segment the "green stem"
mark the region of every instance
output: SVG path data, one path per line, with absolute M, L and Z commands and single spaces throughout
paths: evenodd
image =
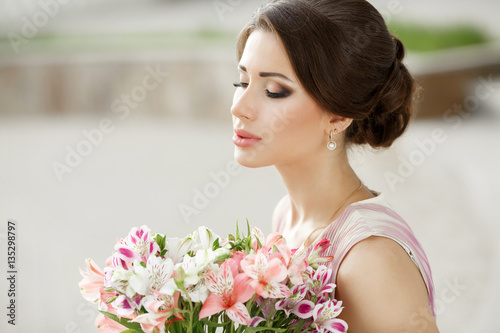
M 272 311 L 271 311 L 267 320 L 266 321 L 266 326 L 269 326 L 270 322 L 270 321 L 274 316 L 277 310 L 273 307 Z
M 254 293 L 250 300 L 247 303 L 247 310 L 250 315 L 251 315 L 251 310 L 256 297 L 256 294 Z
M 190 310 L 190 318 L 189 322 L 188 331 L 186 332 L 192 333 L 193 318 L 194 314 L 192 302 L 188 293 L 185 287 L 183 291 L 185 292 L 188 302 Z

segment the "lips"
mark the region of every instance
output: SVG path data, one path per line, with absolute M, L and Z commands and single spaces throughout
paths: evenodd
M 261 138 L 247 131 L 240 129 L 236 129 L 234 130 L 235 134 L 233 137 L 233 142 L 236 146 L 243 147 L 249 147 L 255 144 L 261 140 Z

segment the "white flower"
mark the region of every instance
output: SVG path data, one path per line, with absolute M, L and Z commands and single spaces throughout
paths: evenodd
M 112 270 L 110 281 L 111 286 L 116 290 L 123 293 L 128 297 L 133 297 L 136 293 L 134 289 L 130 285 L 130 280 L 133 275 L 133 271 L 120 268 L 115 268 L 117 269 Z
M 205 301 L 208 297 L 210 293 L 204 282 L 204 279 L 197 284 L 187 289 L 187 291 L 192 302 L 199 302 L 204 303 Z
M 222 254 L 226 250 L 218 251 L 217 253 L 211 250 L 199 250 L 194 257 L 185 256 L 183 261 L 179 266 L 185 271 L 184 285 L 188 294 L 192 301 L 204 301 L 209 296 L 209 292 L 205 286 L 204 277 L 205 272 L 209 269 L 212 270 L 217 270 L 218 266 L 214 262 L 216 255 Z M 183 293 L 182 293 L 184 300 L 187 296 Z
M 131 288 L 140 295 L 149 295 L 153 293 L 153 291 L 157 291 L 165 295 L 169 290 L 167 283 L 173 280 L 172 275 L 173 277 L 174 265 L 172 259 L 168 258 L 164 259 L 153 254 L 148 257 L 146 267 L 143 267 L 139 261 L 135 261 L 133 265 L 134 273 L 129 282 Z
M 182 262 L 183 257 L 193 248 L 194 242 L 191 238 L 187 237 L 182 239 L 177 237 L 173 238 L 166 238 L 165 243 L 165 249 L 168 251 L 165 255 L 166 258 L 170 258 L 173 262 L 175 264 Z
M 198 283 L 202 277 L 203 274 L 211 263 L 213 262 L 214 257 L 213 251 L 205 250 L 199 250 L 194 257 L 185 256 L 181 266 L 184 270 L 186 275 L 185 280 L 185 285 L 194 285 Z
M 211 250 L 213 246 L 214 241 L 218 238 L 220 239 L 219 235 L 215 234 L 211 229 L 209 229 L 204 226 L 201 226 L 196 230 L 186 237 L 192 239 L 194 243 L 192 251 L 207 250 Z

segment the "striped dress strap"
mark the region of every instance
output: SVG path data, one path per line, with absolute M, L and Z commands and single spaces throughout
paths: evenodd
M 409 226 L 404 219 L 389 207 L 381 202 L 373 203 L 367 202 L 359 202 L 349 206 L 324 232 L 322 238 L 326 238 L 330 240 L 331 245 L 326 254 L 334 257 L 333 261 L 329 263 L 329 267 L 332 268 L 332 282 L 335 283 L 339 267 L 342 261 L 352 247 L 361 241 L 372 236 L 379 236 L 389 238 L 398 243 L 406 252 L 419 270 L 426 285 L 429 296 L 429 303 L 434 314 L 434 287 L 429 262 L 423 249 Z

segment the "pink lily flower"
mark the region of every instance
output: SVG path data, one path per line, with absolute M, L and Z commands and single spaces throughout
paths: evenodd
M 315 245 L 313 249 L 309 255 L 307 259 L 307 261 L 314 269 L 318 268 L 319 264 L 331 261 L 333 260 L 333 256 L 324 256 L 325 251 L 330 247 L 330 243 L 328 239 L 324 239 L 315 244 Z
M 286 242 L 285 238 L 280 234 L 274 232 L 270 234 L 266 239 L 266 243 L 263 248 L 270 254 L 270 259 L 275 257 L 280 258 L 285 266 L 288 266 L 291 258 L 291 251 Z
M 263 245 L 264 247 L 265 241 L 264 243 L 265 238 L 264 233 L 258 227 L 252 226 L 251 232 L 252 244 L 252 251 L 253 249 L 256 253 Z M 259 244 L 260 242 L 260 246 Z
M 308 291 L 307 286 L 303 284 L 295 286 L 292 290 L 292 295 L 282 300 L 277 302 L 275 306 L 277 310 L 284 310 L 288 317 L 291 313 L 302 319 L 306 319 L 312 317 L 315 305 L 312 301 L 305 299 Z
M 343 333 L 347 332 L 348 326 L 344 320 L 336 318 L 342 311 L 342 301 L 330 300 L 326 302 L 318 304 L 316 306 L 313 313 L 313 317 L 314 321 L 312 325 L 316 328 L 318 332 L 323 333 L 329 332 L 336 333 Z
M 104 333 L 119 333 L 127 329 L 126 327 L 111 319 L 101 313 L 98 313 L 100 314 L 96 317 L 95 324 L 99 332 Z
M 336 286 L 334 283 L 329 283 L 332 271 L 325 266 L 324 265 L 320 265 L 315 272 L 309 265 L 306 272 L 307 279 L 306 284 L 311 292 L 321 299 L 329 294 L 333 291 Z
M 134 315 L 136 310 L 140 308 L 140 304 L 141 298 L 139 295 L 132 297 L 132 299 L 127 298 L 126 296 L 122 294 L 117 297 L 111 304 L 112 308 L 116 309 L 116 314 L 120 317 L 129 317 Z
M 143 225 L 140 229 L 132 228 L 128 236 L 124 239 L 119 239 L 115 247 L 114 257 L 116 257 L 117 265 L 120 258 L 121 260 L 132 263 L 135 259 L 145 262 L 151 253 L 156 253 L 159 249 L 157 244 L 152 240 L 149 227 Z
M 236 270 L 238 273 L 242 273 L 240 262 L 248 255 L 243 251 L 237 251 L 232 253 L 231 258 L 227 259 L 226 261 L 231 263 L 231 267 L 235 267 L 240 268 Z
M 94 303 L 98 303 L 98 308 L 101 310 L 108 311 L 107 300 L 116 295 L 114 292 L 106 292 L 104 288 L 105 280 L 105 273 L 97 266 L 93 260 L 89 258 L 90 259 L 86 259 L 86 263 L 87 267 L 86 271 L 82 271 L 80 268 L 80 272 L 84 278 L 79 282 L 79 285 L 82 296 L 87 300 Z
M 224 262 L 217 273 L 209 270 L 205 276 L 205 283 L 207 287 L 211 292 L 202 307 L 199 316 L 200 319 L 207 317 L 225 310 L 230 319 L 242 325 L 248 325 L 251 319 L 247 309 L 243 303 L 247 301 L 251 298 L 254 292 L 248 283 L 248 277 L 243 273 L 238 274 L 238 269 L 235 265 L 228 262 Z
M 174 296 L 167 295 L 154 291 L 150 301 L 145 302 L 144 306 L 148 313 L 139 315 L 131 321 L 140 323 L 142 330 L 147 333 L 164 333 L 166 324 L 170 325 L 170 323 L 184 319 L 181 315 L 172 311 L 177 307 L 179 296 L 179 292 L 175 293 Z M 168 320 L 173 315 L 178 318 L 173 320 Z
M 104 282 L 104 273 L 96 263 L 90 258 L 85 261 L 87 266 L 86 271 L 80 270 L 80 272 L 83 278 L 79 283 L 80 291 L 82 295 L 86 300 L 94 303 L 98 302 L 101 296 L 101 292 L 103 288 Z
M 249 326 L 251 327 L 255 327 L 259 325 L 260 323 L 265 321 L 265 319 L 261 317 L 257 316 L 252 318 L 250 323 Z
M 288 268 L 288 275 L 290 279 L 290 282 L 294 285 L 299 285 L 304 283 L 303 278 L 303 274 L 306 270 L 309 265 L 305 259 L 305 255 L 299 256 L 295 256 L 292 254 L 290 261 L 287 268 Z
M 276 298 L 287 297 L 290 295 L 290 291 L 287 285 L 281 283 L 287 276 L 287 269 L 279 258 L 272 258 L 269 262 L 263 248 L 255 254 L 247 255 L 240 263 L 242 269 L 250 279 L 250 283 L 249 284 L 256 293 L 264 298 Z
M 262 306 L 262 313 L 265 318 L 269 318 L 271 314 L 275 312 L 274 309 L 275 311 L 276 304 L 279 300 L 275 298 L 268 298 L 264 299 L 263 297 L 258 297 L 255 301 L 258 306 Z

